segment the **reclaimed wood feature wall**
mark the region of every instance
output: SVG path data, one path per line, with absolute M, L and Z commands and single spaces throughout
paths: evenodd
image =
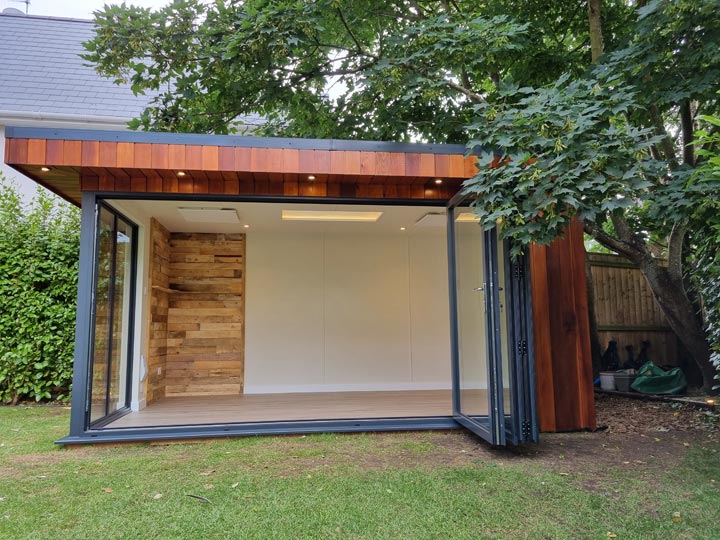
M 5 152 L 7 163 L 59 194 L 77 203 L 80 199 L 80 192 L 86 190 L 112 192 L 296 196 L 395 199 L 449 199 L 459 188 L 463 180 L 475 175 L 477 157 L 457 154 L 333 150 L 317 150 L 195 145 L 9 138 Z M 437 178 L 444 180 L 440 186 L 434 182 Z M 41 171 L 42 166 L 51 168 L 46 172 Z M 186 174 L 178 177 L 179 170 Z
M 625 346 L 633 346 L 635 357 L 639 354 L 642 341 L 650 341 L 649 357 L 659 365 L 679 365 L 677 337 L 671 329 L 646 280 L 638 268 L 626 259 L 618 255 L 611 254 L 589 253 L 588 257 L 593 283 L 593 295 L 596 314 L 598 335 L 604 350 L 610 340 L 617 341 L 621 360 L 625 361 L 627 357 Z
M 154 218 L 152 218 L 150 227 L 151 245 L 150 287 L 149 324 L 149 348 L 147 356 L 147 364 L 148 372 L 145 389 L 146 405 L 165 397 L 167 357 L 167 344 L 169 297 L 170 232 Z
M 583 232 L 582 224 L 576 219 L 568 229 L 565 235 L 548 246 L 531 246 L 530 254 L 536 369 L 536 390 L 540 430 L 548 432 L 595 429 L 596 425 L 592 371 Z
M 171 233 L 170 240 L 168 336 L 167 341 L 166 396 L 236 395 L 243 393 L 244 365 L 245 250 L 245 234 L 234 234 Z

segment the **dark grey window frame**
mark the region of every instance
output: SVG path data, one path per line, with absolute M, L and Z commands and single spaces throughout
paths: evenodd
M 281 434 L 303 434 L 329 432 L 357 432 L 459 429 L 464 425 L 454 416 L 349 419 L 258 422 L 212 424 L 194 424 L 133 428 L 112 428 L 102 427 L 130 411 L 124 409 L 100 425 L 90 426 L 87 403 L 89 397 L 87 384 L 90 366 L 92 314 L 94 309 L 93 280 L 95 269 L 95 214 L 98 204 L 107 199 L 118 200 L 159 200 L 225 202 L 243 202 L 335 204 L 381 206 L 430 206 L 447 207 L 447 201 L 437 200 L 397 199 L 393 200 L 271 196 L 256 196 L 102 192 L 101 191 L 82 193 L 82 211 L 78 303 L 70 434 L 56 443 L 69 444 L 203 438 Z M 532 314 L 527 303 L 522 309 L 521 318 L 532 326 Z M 457 332 L 457 314 L 450 312 L 451 336 Z M 455 380 L 459 373 L 453 359 L 451 377 Z M 454 274 L 449 267 L 450 285 L 454 285 Z M 456 396 L 453 391 L 453 411 L 457 410 Z M 133 264 L 134 278 L 137 272 L 135 258 Z M 131 379 L 127 386 L 128 393 L 132 390 Z M 133 293 L 133 316 L 135 310 Z M 128 223 L 133 222 L 122 216 Z M 128 374 L 133 373 L 130 366 Z

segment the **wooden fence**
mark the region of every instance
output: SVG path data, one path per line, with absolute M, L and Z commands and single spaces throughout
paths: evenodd
M 617 255 L 588 253 L 588 262 L 592 276 L 593 294 L 599 340 L 604 351 L 610 340 L 617 341 L 619 354 L 623 363 L 627 358 L 626 346 L 633 345 L 635 357 L 639 354 L 642 341 L 649 341 L 651 345 L 648 354 L 649 358 L 658 365 L 679 365 L 677 338 L 670 328 L 665 317 L 654 299 L 651 291 L 640 270 L 624 258 Z

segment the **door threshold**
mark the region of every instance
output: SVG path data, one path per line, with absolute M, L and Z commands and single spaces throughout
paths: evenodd
M 57 441 L 56 444 L 68 445 L 159 441 L 212 438 L 223 438 L 268 435 L 292 435 L 296 434 L 372 432 L 391 431 L 423 431 L 457 429 L 461 427 L 451 416 L 443 417 L 341 420 L 323 421 L 275 422 L 233 424 L 192 425 L 137 428 L 112 428 L 87 430 L 79 435 L 70 435 Z

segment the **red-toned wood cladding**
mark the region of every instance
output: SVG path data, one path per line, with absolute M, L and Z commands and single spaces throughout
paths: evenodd
M 568 431 L 582 429 L 595 429 L 596 425 L 593 388 L 584 250 L 582 225 L 578 220 L 574 220 L 564 236 L 546 247 L 532 246 L 530 250 L 536 372 L 536 387 L 539 423 L 541 431 Z
M 472 172 L 476 158 L 453 154 L 355 151 L 351 150 L 303 150 L 283 148 L 255 148 L 123 142 L 46 140 L 42 139 L 8 139 L 7 162 L 12 165 L 49 165 L 76 167 L 83 166 L 173 170 L 236 171 L 278 173 L 372 176 L 466 178 L 468 172 Z

